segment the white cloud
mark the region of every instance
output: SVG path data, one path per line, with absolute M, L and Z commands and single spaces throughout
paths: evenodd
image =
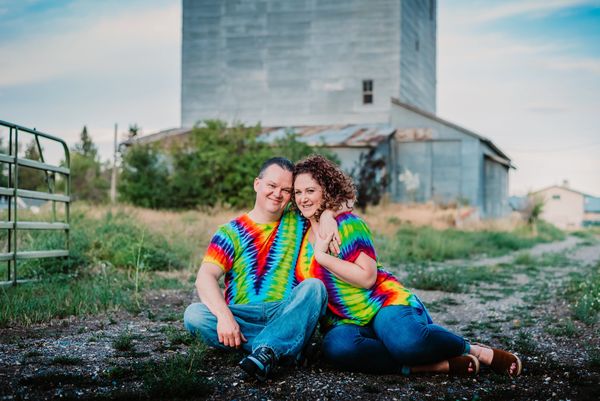
M 95 21 L 91 20 L 89 25 L 81 24 L 81 30 L 33 36 L 5 44 L 0 47 L 0 54 L 8 54 L 12 56 L 0 58 L 0 86 L 8 86 L 35 83 L 58 77 L 63 77 L 73 73 L 82 73 L 92 75 L 97 72 L 120 71 L 137 67 L 142 68 L 153 61 L 152 57 L 161 58 L 160 51 L 153 55 L 148 50 L 152 48 L 159 49 L 165 46 L 176 46 L 180 41 L 180 31 L 173 28 L 180 25 L 180 7 L 175 5 L 159 9 L 152 9 L 145 11 L 131 10 Z

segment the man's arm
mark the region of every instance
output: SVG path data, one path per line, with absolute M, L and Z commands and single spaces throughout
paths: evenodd
M 242 342 L 247 341 L 240 329 L 239 325 L 235 319 L 225 300 L 221 289 L 219 286 L 218 281 L 223 274 L 223 270 L 219 267 L 211 263 L 203 263 L 198 272 L 195 284 L 200 299 L 217 319 L 217 329 L 218 339 L 223 345 L 237 348 L 241 347 Z

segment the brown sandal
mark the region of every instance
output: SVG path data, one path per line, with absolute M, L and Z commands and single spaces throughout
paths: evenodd
M 477 343 L 472 344 L 485 348 L 491 349 L 493 352 L 493 357 L 491 362 L 490 367 L 495 373 L 502 374 L 507 374 L 512 377 L 516 377 L 520 375 L 522 371 L 522 363 L 519 357 L 509 352 L 491 347 L 483 344 Z M 513 375 L 510 372 L 511 366 L 513 363 L 516 364 L 517 368 Z
M 465 376 L 478 375 L 480 366 L 479 360 L 475 356 L 471 355 L 464 355 L 448 359 L 449 367 L 449 374 L 456 376 Z M 469 366 L 473 367 L 475 371 L 469 372 Z

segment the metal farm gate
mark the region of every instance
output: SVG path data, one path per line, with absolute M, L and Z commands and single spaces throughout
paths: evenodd
M 0 120 L 0 133 L 8 132 L 8 147 L 0 142 L 0 166 L 3 180 L 0 184 L 0 196 L 7 206 L 6 212 L 2 215 L 7 217 L 0 219 L 0 230 L 7 230 L 6 245 L 5 249 L 0 250 L 0 262 L 7 262 L 7 283 L 17 284 L 17 267 L 20 260 L 69 256 L 70 189 L 70 157 L 69 150 L 65 142 L 59 138 L 38 131 Z M 64 232 L 65 238 L 65 249 L 50 249 L 23 251 L 19 251 L 18 232 L 27 230 L 55 230 Z M 33 199 L 52 202 L 52 213 L 51 222 L 34 221 L 19 221 L 19 205 L 24 203 L 23 199 Z M 48 192 L 19 188 L 19 171 L 24 168 L 36 171 L 41 171 L 44 175 Z M 40 142 L 41 137 L 48 144 L 58 144 L 64 151 L 64 158 L 63 163 L 49 164 L 44 156 L 44 150 Z M 35 160 L 19 157 L 19 144 L 23 145 L 25 141 L 20 140 L 23 135 L 34 138 L 30 145 L 35 147 L 39 155 L 39 160 Z M 57 221 L 56 207 L 58 202 L 64 204 L 64 221 Z M 60 174 L 64 184 L 64 193 L 56 193 L 56 174 Z M 3 176 L 6 167 L 7 175 Z

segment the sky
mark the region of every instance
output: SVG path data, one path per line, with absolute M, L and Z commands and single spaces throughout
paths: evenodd
M 572 188 L 600 197 L 600 0 L 438 0 L 437 115 L 489 138 L 511 158 L 517 169 L 510 172 L 509 193 L 519 195 L 567 180 Z M 71 0 L 0 0 L 0 119 L 40 130 L 63 138 L 71 145 L 77 141 L 82 128 L 86 125 L 104 160 L 111 157 L 115 123 L 121 138 L 131 124 L 137 124 L 145 134 L 180 126 L 181 0 L 105 0 L 101 1 Z

